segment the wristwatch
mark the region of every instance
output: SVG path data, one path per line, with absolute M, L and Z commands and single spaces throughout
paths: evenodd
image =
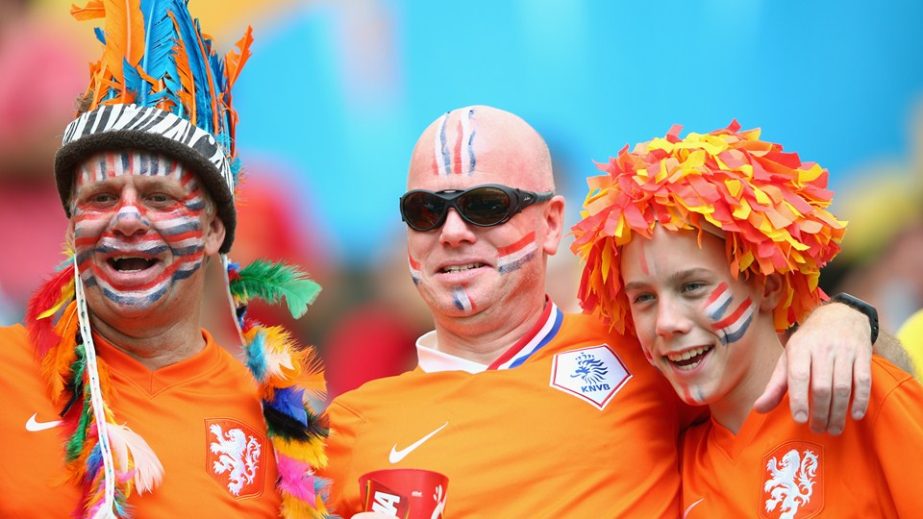
M 842 292 L 833 296 L 830 301 L 842 303 L 864 314 L 869 320 L 871 332 L 871 344 L 875 343 L 879 334 L 879 324 L 878 313 L 875 307 L 868 303 L 856 297 L 844 292 Z

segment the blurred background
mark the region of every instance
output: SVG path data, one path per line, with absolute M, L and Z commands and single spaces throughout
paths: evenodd
M 675 1 L 530 0 L 445 2 L 370 0 L 313 1 L 305 0 L 192 0 L 190 8 L 223 51 L 230 49 L 249 23 L 254 29 L 253 54 L 235 88 L 239 148 L 247 177 L 240 203 L 240 227 L 232 258 L 244 262 L 261 257 L 298 263 L 326 288 L 307 316 L 294 325 L 303 341 L 317 346 L 325 356 L 333 395 L 369 379 L 411 367 L 414 338 L 432 326 L 407 273 L 404 231 L 397 209 L 411 150 L 418 134 L 444 111 L 470 104 L 489 104 L 520 114 L 546 137 L 555 160 L 559 191 L 569 197 L 568 219 L 573 224 L 586 189 L 585 178 L 623 146 L 662 135 L 676 122 L 689 131 L 711 131 L 737 118 L 745 128 L 762 127 L 764 137 L 827 167 L 838 200 L 834 212 L 851 223 L 842 254 L 824 275 L 827 292 L 846 290 L 878 306 L 884 330 L 893 330 L 923 304 L 923 38 L 923 2 L 717 0 Z M 0 279 L 0 325 L 19 321 L 29 294 L 60 261 L 65 219 L 54 186 L 51 159 L 88 79 L 87 63 L 100 55 L 91 24 L 72 21 L 66 0 L 0 0 Z M 554 260 L 550 293 L 563 306 L 573 310 L 578 268 L 567 242 Z

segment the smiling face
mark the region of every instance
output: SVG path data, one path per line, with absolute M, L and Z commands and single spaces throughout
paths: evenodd
M 762 346 L 775 338 L 771 317 L 776 297 L 774 291 L 766 292 L 765 283 L 749 282 L 732 277 L 722 240 L 704 232 L 700 249 L 694 232 L 669 232 L 657 226 L 650 241 L 639 237 L 622 248 L 621 271 L 637 335 L 648 360 L 664 374 L 684 401 L 691 404 L 711 404 L 726 398 L 739 388 L 752 369 L 764 369 Z
M 76 251 L 79 272 L 87 290 L 87 303 L 93 314 L 109 322 L 121 318 L 137 318 L 153 314 L 151 310 L 160 309 L 163 320 L 173 314 L 197 312 L 202 290 L 193 287 L 203 276 L 201 267 L 206 256 L 217 252 L 224 235 L 224 229 L 196 176 L 177 162 L 165 157 L 141 152 L 105 152 L 92 157 L 77 168 L 69 232 Z
M 421 295 L 436 317 L 463 317 L 492 311 L 499 315 L 522 306 L 540 304 L 544 297 L 545 255 L 555 254 L 560 237 L 564 198 L 556 197 L 550 201 L 534 204 L 511 218 L 508 222 L 492 227 L 479 227 L 464 221 L 454 209 L 450 209 L 443 226 L 422 233 L 408 228 L 408 250 L 411 273 Z M 522 120 L 512 114 L 487 107 L 470 107 L 453 111 L 430 125 L 420 138 L 413 153 L 408 180 L 408 190 L 421 189 L 432 191 L 462 189 L 493 183 L 535 192 L 554 191 L 549 152 L 540 136 Z

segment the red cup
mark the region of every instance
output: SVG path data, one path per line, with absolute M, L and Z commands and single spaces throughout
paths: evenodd
M 359 478 L 360 490 L 364 506 L 363 510 L 391 515 L 403 519 L 440 519 L 444 517 L 444 512 L 448 479 L 445 475 L 431 471 L 419 469 L 387 469 L 367 473 Z

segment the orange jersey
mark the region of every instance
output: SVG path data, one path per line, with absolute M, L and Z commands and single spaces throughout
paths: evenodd
M 207 347 L 191 358 L 152 372 L 116 348 L 96 340 L 98 356 L 107 363 L 111 386 L 110 406 L 118 419 L 146 440 L 164 466 L 164 482 L 151 493 L 130 496 L 128 503 L 136 519 L 194 516 L 198 518 L 255 517 L 279 517 L 279 498 L 275 490 L 276 471 L 272 448 L 267 437 L 256 385 L 246 368 L 203 332 Z M 67 439 L 56 423 L 59 411 L 49 403 L 47 385 L 40 376 L 39 365 L 25 329 L 19 325 L 0 329 L 0 390 L 5 404 L 0 420 L 0 517 L 37 518 L 70 517 L 79 505 L 81 488 L 67 481 L 64 446 Z
M 850 421 L 841 436 L 812 433 L 807 425 L 795 424 L 785 401 L 767 416 L 752 411 L 736 436 L 713 420 L 689 429 L 685 436 L 683 455 L 683 504 L 686 518 L 742 517 L 803 519 L 813 517 L 850 518 L 876 518 L 919 517 L 923 509 L 923 495 L 920 491 L 919 477 L 923 466 L 923 387 L 908 374 L 877 356 L 872 361 L 873 380 L 871 400 L 866 417 L 860 421 Z
M 647 362 L 635 340 L 607 334 L 606 328 L 590 316 L 562 314 L 550 303 L 536 331 L 512 347 L 489 368 L 473 373 L 428 361 L 411 372 L 370 382 L 335 399 L 328 410 L 332 430 L 328 443 L 329 464 L 324 475 L 332 480 L 329 507 L 345 518 L 362 509 L 358 478 L 370 471 L 392 468 L 412 468 L 436 471 L 448 477 L 445 517 L 646 517 L 677 517 L 679 510 L 679 477 L 677 449 L 679 402 L 669 385 Z

